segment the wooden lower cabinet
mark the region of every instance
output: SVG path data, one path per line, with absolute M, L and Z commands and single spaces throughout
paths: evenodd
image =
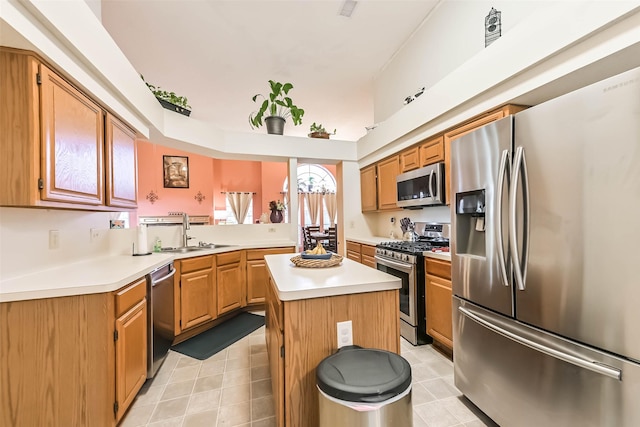
M 320 362 L 337 351 L 337 337 L 336 322 L 351 320 L 353 329 L 353 342 L 361 347 L 382 349 L 396 353 L 400 351 L 399 318 L 397 308 L 399 304 L 399 292 L 394 290 L 316 298 L 291 301 L 279 301 L 272 278 L 270 278 L 270 287 L 267 293 L 266 324 L 266 337 L 277 426 L 296 426 L 315 427 L 319 426 L 318 394 L 315 371 Z
M 236 309 L 246 306 L 246 276 L 245 272 L 246 256 L 245 251 L 235 251 L 217 255 L 216 277 L 217 287 L 217 310 L 218 316 Z
M 134 399 L 146 380 L 147 374 L 147 316 L 146 281 L 143 279 L 116 293 L 116 312 L 115 329 L 116 333 L 115 340 L 116 404 L 114 408 L 116 415 L 116 421 L 120 420 Z
M 375 246 L 368 245 L 355 242 L 351 241 L 346 241 L 347 249 L 346 256 L 350 259 L 373 268 L 377 268 L 375 258 Z
M 179 299 L 180 312 L 175 315 L 176 319 L 179 319 L 179 329 L 178 334 L 184 331 L 214 319 L 217 317 L 215 269 L 215 255 L 208 255 L 206 256 L 196 257 L 182 260 L 175 263 L 177 280 L 179 280 L 179 289 L 180 301 Z
M 146 379 L 146 281 L 141 279 L 115 292 L 0 303 L 0 426 L 51 426 L 56 427 L 79 426 L 114 427 Z
M 450 261 L 428 258 L 425 258 L 425 268 L 426 276 L 425 280 L 426 292 L 426 318 L 427 332 L 432 338 L 452 351 L 453 350 L 452 331 L 452 295 L 451 272 L 451 265 Z
M 246 280 L 247 284 L 246 299 L 247 305 L 260 304 L 264 304 L 269 277 L 264 258 L 265 255 L 289 253 L 295 253 L 295 247 L 284 247 L 282 248 L 275 248 L 252 250 L 246 250 Z

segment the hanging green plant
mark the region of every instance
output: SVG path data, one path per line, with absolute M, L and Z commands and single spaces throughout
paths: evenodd
M 177 95 L 173 92 L 169 92 L 160 88 L 159 86 L 155 86 L 145 81 L 143 75 L 140 76 L 147 86 L 158 100 L 163 107 L 170 110 L 175 111 L 186 116 L 189 116 L 191 112 L 191 108 L 186 97 Z

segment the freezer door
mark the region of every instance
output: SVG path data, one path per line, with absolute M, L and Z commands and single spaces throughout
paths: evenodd
M 512 118 L 511 116 L 485 126 L 451 142 L 451 170 L 453 199 L 451 203 L 452 215 L 451 251 L 452 255 L 452 288 L 454 294 L 501 313 L 512 316 L 513 310 L 507 227 L 507 204 L 512 142 Z
M 578 344 L 527 326 L 454 297 L 453 305 L 454 379 L 456 387 L 484 412 L 501 426 L 518 427 L 564 426 L 599 427 L 634 427 L 640 425 L 640 407 L 637 402 L 640 385 L 640 365 Z
M 517 242 L 513 268 L 524 273 L 521 286 L 516 285 L 516 319 L 563 336 L 640 361 L 640 311 L 637 306 L 640 296 L 640 252 L 637 247 L 640 240 L 640 69 L 636 69 L 524 111 L 515 116 L 515 152 L 521 151 L 527 173 L 518 173 L 518 165 L 513 165 L 517 181 L 510 184 L 517 189 Z M 528 187 L 528 225 L 523 202 L 523 183 Z M 528 263 L 524 264 L 523 254 L 528 248 Z M 528 240 L 524 235 L 528 226 Z

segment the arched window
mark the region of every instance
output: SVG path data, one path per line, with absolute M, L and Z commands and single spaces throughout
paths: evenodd
M 297 183 L 298 193 L 336 193 L 336 181 L 331 172 L 322 166 L 317 164 L 300 164 L 297 169 Z M 306 204 L 302 198 L 299 204 L 299 209 L 303 209 L 304 214 L 301 217 L 301 225 L 310 223 L 310 215 Z M 330 224 L 328 213 L 323 203 L 322 208 L 322 224 Z M 288 180 L 286 177 L 283 186 L 283 192 L 288 193 Z M 289 211 L 285 211 L 286 216 Z M 288 216 L 286 220 L 288 223 Z

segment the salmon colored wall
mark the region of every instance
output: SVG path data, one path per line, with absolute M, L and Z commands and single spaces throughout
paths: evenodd
M 281 193 L 288 169 L 287 162 L 267 162 L 213 159 L 208 157 L 169 148 L 140 140 L 138 144 L 138 216 L 166 215 L 170 212 L 186 212 L 192 215 L 209 215 L 213 224 L 213 210 L 225 210 L 226 205 L 224 192 L 240 191 L 245 192 L 255 192 L 253 214 L 254 222 L 259 219 L 262 213 L 269 213 L 269 201 L 274 200 L 284 200 L 284 195 Z M 163 188 L 163 155 L 184 156 L 189 157 L 189 189 Z M 147 197 L 152 190 L 160 197 L 152 204 Z M 327 169 L 336 177 L 336 165 L 322 165 Z M 196 199 L 199 190 L 204 198 L 200 204 Z M 137 219 L 132 214 L 131 223 L 136 225 Z
M 170 212 L 186 212 L 193 215 L 212 215 L 213 195 L 214 190 L 212 168 L 213 159 L 195 154 L 156 145 L 147 141 L 138 141 L 138 209 L 137 214 L 141 216 L 158 215 L 166 215 Z M 180 156 L 188 156 L 189 174 L 189 188 L 163 188 L 163 155 Z M 153 204 L 147 197 L 152 190 L 157 194 L 158 198 Z M 199 191 L 204 198 L 200 203 L 196 198 Z

